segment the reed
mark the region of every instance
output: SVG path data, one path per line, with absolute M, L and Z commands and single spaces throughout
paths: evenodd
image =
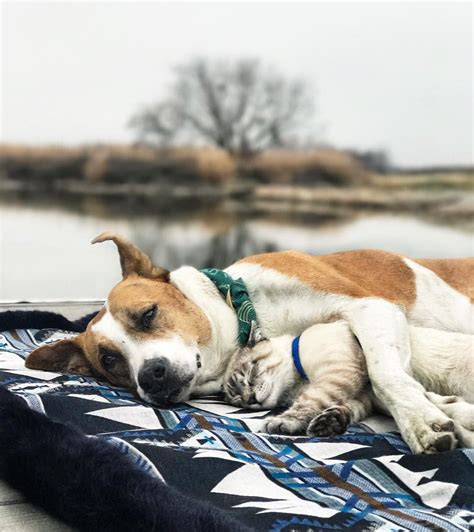
M 198 182 L 225 185 L 239 178 L 251 182 L 314 186 L 318 185 L 347 186 L 368 184 L 371 175 L 356 159 L 344 152 L 329 149 L 311 150 L 272 150 L 247 158 L 236 157 L 217 147 L 181 147 L 160 149 L 139 145 L 128 145 L 40 146 L 28 146 L 3 143 L 0 147 L 0 169 L 3 175 L 10 179 L 33 180 L 49 182 L 59 179 L 74 179 L 92 182 L 127 182 L 148 183 L 152 182 L 187 183 Z

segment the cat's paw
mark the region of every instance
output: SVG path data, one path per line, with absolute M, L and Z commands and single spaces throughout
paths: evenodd
M 345 432 L 350 422 L 350 413 L 348 408 L 341 405 L 336 405 L 326 409 L 309 423 L 307 430 L 308 436 L 317 437 L 329 437 L 341 434 Z
M 283 434 L 287 435 L 298 434 L 304 434 L 307 423 L 302 420 L 289 415 L 281 414 L 282 415 L 270 417 L 265 419 L 262 429 L 265 432 L 273 434 Z

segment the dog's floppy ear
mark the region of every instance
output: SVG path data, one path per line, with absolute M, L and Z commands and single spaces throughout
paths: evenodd
M 72 373 L 86 375 L 93 375 L 92 366 L 88 361 L 80 344 L 76 339 L 66 339 L 54 343 L 45 345 L 31 352 L 26 359 L 25 364 L 26 368 L 65 373 Z
M 139 249 L 131 242 L 127 239 L 114 233 L 108 232 L 104 232 L 92 240 L 92 244 L 103 242 L 109 240 L 113 241 L 117 246 L 119 253 L 123 279 L 132 274 L 136 274 L 140 276 L 165 281 L 169 281 L 169 271 L 153 265 L 149 257 Z

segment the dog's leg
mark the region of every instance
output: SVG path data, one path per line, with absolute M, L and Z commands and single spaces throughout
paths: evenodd
M 453 449 L 457 444 L 454 432 L 454 425 L 451 419 L 426 398 L 424 388 L 407 373 L 410 360 L 410 349 L 407 319 L 400 306 L 378 298 L 366 298 L 351 303 L 343 309 L 343 315 L 361 344 L 366 360 L 368 372 L 375 395 L 389 411 L 395 420 L 404 439 L 414 453 L 431 453 Z

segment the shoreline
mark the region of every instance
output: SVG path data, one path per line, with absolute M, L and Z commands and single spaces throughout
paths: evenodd
M 203 209 L 218 213 L 226 212 L 236 216 L 267 216 L 289 218 L 308 222 L 326 219 L 341 219 L 361 212 L 411 214 L 449 224 L 468 226 L 474 223 L 474 186 L 470 186 L 470 176 L 462 175 L 456 186 L 443 186 L 443 182 L 431 187 L 422 186 L 426 178 L 411 180 L 397 176 L 383 176 L 370 186 L 334 187 L 329 186 L 311 187 L 268 184 L 231 183 L 219 186 L 204 184 L 197 185 L 141 184 L 134 183 L 106 184 L 93 184 L 78 180 L 58 180 L 50 187 L 30 181 L 0 179 L 0 194 L 4 197 L 22 202 L 45 201 L 81 208 L 81 204 L 90 200 L 104 204 L 105 210 L 124 212 L 139 208 L 142 213 L 178 211 L 195 211 Z

